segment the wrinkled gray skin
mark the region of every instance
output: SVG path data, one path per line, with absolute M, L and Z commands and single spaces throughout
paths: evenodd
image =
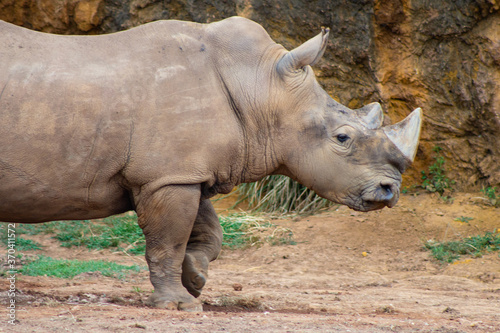
M 146 257 L 155 291 L 147 302 L 156 307 L 199 311 L 201 307 L 198 297 L 205 282 L 209 262 L 215 259 L 220 251 L 222 232 L 209 198 L 218 193 L 227 193 L 238 183 L 256 181 L 269 174 L 282 174 L 292 177 L 328 199 L 362 211 L 391 207 L 397 202 L 402 173 L 414 157 L 421 117 L 419 109 L 403 122 L 388 128 L 380 128 L 382 117 L 379 104 L 372 104 L 355 112 L 334 101 L 317 83 L 311 67 L 324 52 L 328 35 L 325 31 L 291 52 L 273 42 L 260 25 L 242 18 L 232 18 L 206 25 L 176 21 L 159 21 L 123 32 L 100 36 L 59 36 L 35 32 L 0 21 L 0 131 L 3 141 L 0 147 L 0 220 L 15 222 L 41 222 L 54 220 L 100 218 L 135 209 L 146 238 Z

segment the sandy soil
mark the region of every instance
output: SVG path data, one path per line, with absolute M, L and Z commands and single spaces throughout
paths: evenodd
M 204 313 L 186 313 L 148 308 L 142 304 L 152 290 L 147 272 L 135 273 L 122 280 L 104 277 L 97 273 L 82 274 L 71 280 L 17 275 L 17 321 L 14 327 L 7 323 L 7 291 L 0 291 L 0 330 L 11 332 L 126 332 L 130 331 L 187 332 L 375 332 L 500 332 L 500 258 L 498 252 L 487 254 L 480 258 L 464 258 L 450 265 L 438 264 L 423 248 L 423 242 L 430 239 L 442 241 L 500 229 L 500 209 L 482 205 L 481 194 L 455 194 L 454 204 L 445 204 L 432 195 L 404 195 L 395 208 L 362 214 L 342 207 L 312 217 L 272 220 L 274 224 L 292 229 L 298 245 L 271 246 L 267 244 L 240 250 L 223 250 L 219 259 L 211 264 L 210 279 L 201 297 L 206 307 Z M 143 258 L 107 251 L 89 251 L 85 249 L 62 249 L 48 236 L 34 236 L 46 246 L 42 252 L 47 256 L 76 259 L 103 259 L 125 264 L 145 263 Z M 474 217 L 469 223 L 453 220 L 460 216 Z

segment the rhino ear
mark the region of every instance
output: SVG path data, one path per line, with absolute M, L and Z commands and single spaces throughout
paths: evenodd
M 381 106 L 378 102 L 374 102 L 364 106 L 362 108 L 355 110 L 357 111 L 357 115 L 364 126 L 365 125 L 369 129 L 377 129 L 381 127 L 384 119 L 382 110 Z
M 330 29 L 328 28 L 322 28 L 321 33 L 289 52 L 278 62 L 278 71 L 283 74 L 299 70 L 308 65 L 313 65 L 317 63 L 324 53 L 326 48 Z

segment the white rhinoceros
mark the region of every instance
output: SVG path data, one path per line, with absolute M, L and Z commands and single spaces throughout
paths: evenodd
M 158 21 L 122 32 L 99 36 L 59 36 L 32 31 L 0 21 L 0 132 L 4 140 L 0 147 L 0 220 L 14 222 L 39 222 L 67 219 L 94 219 L 135 209 L 146 238 L 146 257 L 155 291 L 148 300 L 152 306 L 189 310 L 200 310 L 199 294 L 205 282 L 209 261 L 214 260 L 220 251 L 222 232 L 209 198 L 218 193 L 227 193 L 238 183 L 256 181 L 270 174 L 288 175 L 328 199 L 362 211 L 392 207 L 398 199 L 402 173 L 414 159 L 420 131 L 421 111 L 417 109 L 401 123 L 381 128 L 382 112 L 377 102 L 358 110 L 352 110 L 336 102 L 320 87 L 310 66 L 319 60 L 327 46 L 328 29 L 290 52 L 272 40 L 261 26 L 247 19 L 234 17 L 216 23 L 200 24 L 177 21 Z

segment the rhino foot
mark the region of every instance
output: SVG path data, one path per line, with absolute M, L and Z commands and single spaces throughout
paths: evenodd
M 182 267 L 182 282 L 183 286 L 187 289 L 189 293 L 195 297 L 199 297 L 204 286 L 206 282 L 208 269 L 208 260 L 204 254 L 200 252 L 195 252 L 193 253 L 186 253 Z
M 173 300 L 176 298 L 170 295 L 154 292 L 147 300 L 145 304 L 152 307 L 170 310 L 178 310 L 192 312 L 202 312 L 203 308 L 200 300 L 197 299 L 189 295 L 189 297 L 183 297 L 179 300 Z

